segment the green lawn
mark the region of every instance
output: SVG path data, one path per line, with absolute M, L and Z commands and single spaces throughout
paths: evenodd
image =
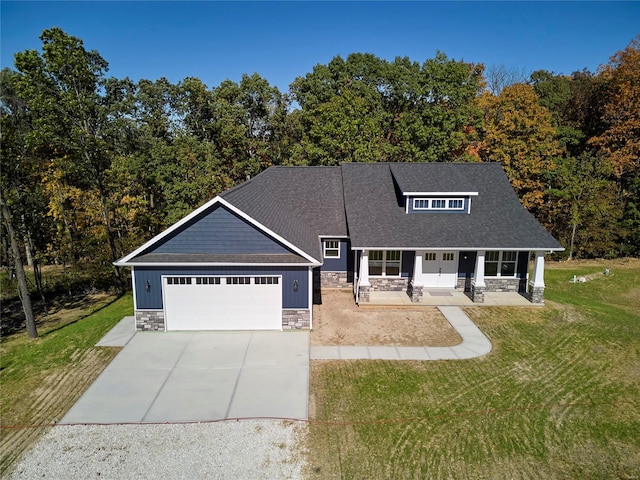
M 514 308 L 469 307 L 465 311 L 493 341 L 493 352 L 481 359 L 458 361 L 420 362 L 368 361 L 312 362 L 311 389 L 317 423 L 311 423 L 308 444 L 310 451 L 309 479 L 422 479 L 426 478 L 481 479 L 509 478 L 574 479 L 640 478 L 640 261 L 619 261 L 609 265 L 613 275 L 603 276 L 604 263 L 550 264 L 546 273 L 546 307 Z M 574 274 L 588 278 L 586 283 L 571 283 Z

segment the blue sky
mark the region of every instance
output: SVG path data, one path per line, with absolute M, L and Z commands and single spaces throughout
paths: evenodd
M 110 64 L 109 76 L 155 79 L 163 76 L 176 83 L 188 76 L 198 77 L 211 88 L 228 78 L 238 82 L 243 74 L 256 72 L 285 92 L 295 78 L 311 71 L 314 65 L 327 63 L 338 54 L 344 57 L 353 52 L 371 53 L 389 60 L 402 55 L 421 63 L 442 51 L 451 58 L 529 72 L 544 69 L 566 74 L 585 68 L 594 71 L 617 51 L 623 49 L 640 31 L 640 2 L 298 2 L 128 2 L 124 1 L 104 2 L 15 2 L 2 0 L 0 4 L 1 26 L 1 66 L 13 67 L 13 53 L 27 49 L 41 49 L 39 37 L 43 29 L 56 26 L 84 41 L 85 48 L 97 50 Z

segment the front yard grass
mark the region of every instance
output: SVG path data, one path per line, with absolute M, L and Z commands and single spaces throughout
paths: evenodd
M 103 299 L 99 302 L 65 312 L 65 316 L 39 327 L 40 338 L 30 341 L 24 332 L 4 337 L 0 346 L 0 419 L 2 427 L 0 445 L 0 477 L 11 465 L 46 429 L 39 426 L 54 423 L 61 418 L 109 363 L 120 349 L 95 347 L 96 343 L 122 318 L 133 314 L 132 296 L 131 292 L 119 298 L 113 297 Z
M 469 307 L 464 310 L 492 340 L 494 350 L 483 358 L 461 361 L 417 362 L 379 361 L 312 362 L 310 381 L 312 415 L 308 438 L 308 477 L 322 479 L 492 479 L 496 478 L 593 479 L 623 479 L 640 478 L 640 260 L 548 264 L 546 274 L 546 307 Z M 587 279 L 585 283 L 572 283 L 573 274 Z M 612 274 L 606 277 L 602 272 L 608 265 Z

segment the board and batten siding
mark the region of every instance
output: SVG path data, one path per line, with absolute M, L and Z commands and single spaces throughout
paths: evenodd
M 213 210 L 193 220 L 185 227 L 171 235 L 158 246 L 144 253 L 178 253 L 187 254 L 191 253 L 210 254 L 273 254 L 290 253 L 290 250 L 246 221 L 222 206 L 219 206 Z
M 320 268 L 321 271 L 341 272 L 345 272 L 352 268 L 353 268 L 353 254 L 349 240 L 345 239 L 337 239 L 328 237 L 320 239 L 323 241 L 330 240 L 339 241 L 340 256 L 339 258 L 331 257 L 323 257 L 323 264 Z M 324 252 L 324 242 L 323 245 L 323 254 Z
M 136 306 L 138 310 L 163 310 L 162 285 L 162 276 L 264 276 L 275 275 L 282 276 L 283 309 L 302 309 L 309 308 L 308 302 L 309 298 L 309 276 L 307 267 L 180 267 L 133 267 L 135 271 L 135 284 Z M 146 289 L 147 280 L 151 288 L 147 293 Z M 294 282 L 297 282 L 298 289 L 294 291 Z

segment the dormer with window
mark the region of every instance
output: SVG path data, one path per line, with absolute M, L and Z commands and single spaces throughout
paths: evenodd
M 403 194 L 405 201 L 405 213 L 471 213 L 472 196 L 478 196 L 478 192 L 409 192 Z

